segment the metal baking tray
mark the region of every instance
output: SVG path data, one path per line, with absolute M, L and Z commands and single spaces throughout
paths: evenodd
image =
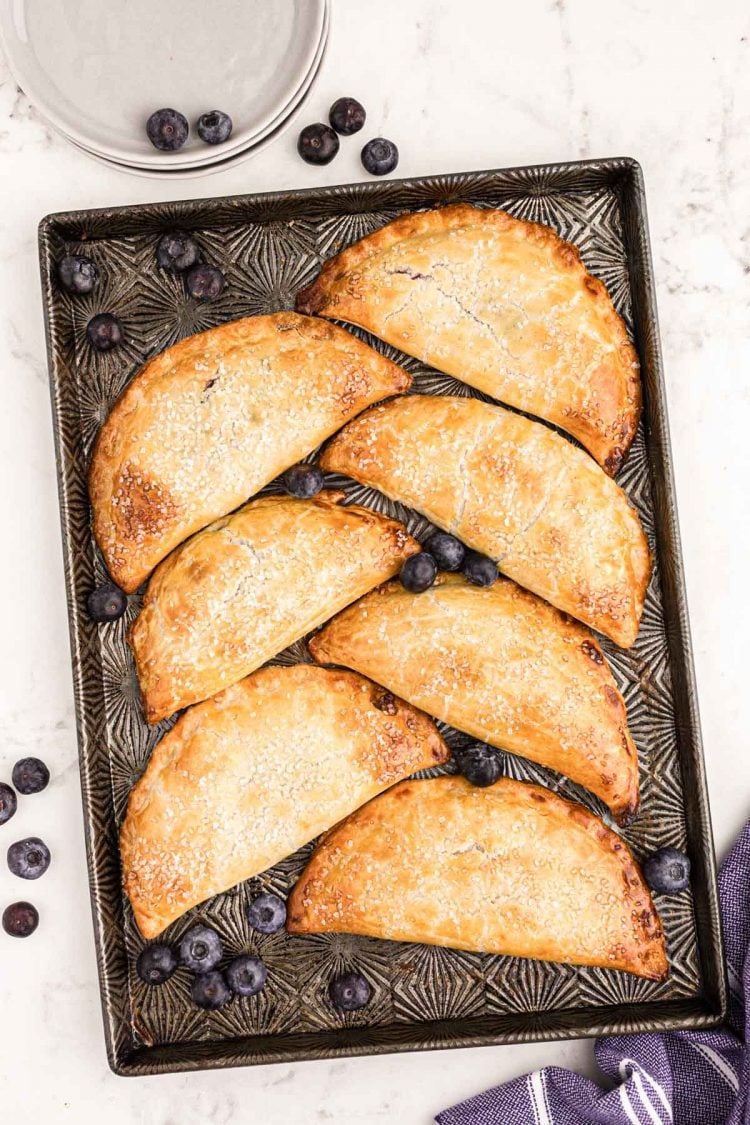
M 680 550 L 642 173 L 631 159 L 607 159 L 298 191 L 55 214 L 40 225 L 40 253 L 57 457 L 87 851 L 107 1050 L 111 1067 L 121 1075 L 642 1031 L 712 1027 L 724 1016 L 727 996 L 711 831 Z M 638 642 L 628 653 L 604 641 L 640 753 L 643 808 L 623 834 L 639 857 L 664 844 L 686 847 L 693 863 L 692 890 L 658 901 L 672 966 L 667 982 L 654 983 L 616 972 L 338 935 L 261 937 L 249 933 L 243 915 L 247 899 L 261 884 L 285 895 L 301 870 L 310 847 L 192 913 L 220 929 L 230 955 L 252 947 L 269 964 L 269 984 L 261 994 L 207 1014 L 190 1006 L 186 974 L 179 972 L 161 988 L 147 989 L 133 971 L 141 941 L 121 889 L 117 837 L 129 790 L 168 723 L 149 729 L 143 718 L 125 628 L 138 611 L 139 597 L 132 595 L 125 620 L 99 628 L 85 616 L 85 595 L 106 575 L 91 533 L 85 474 L 96 431 L 128 380 L 144 361 L 179 338 L 236 317 L 293 307 L 296 292 L 316 276 L 321 261 L 402 212 L 457 202 L 501 207 L 518 216 L 545 222 L 578 246 L 588 269 L 606 283 L 636 342 L 642 365 L 645 405 L 642 425 L 619 479 L 640 513 L 656 559 Z M 228 285 L 216 303 L 198 305 L 186 297 L 182 282 L 155 267 L 155 241 L 172 227 L 194 231 L 206 258 L 226 271 Z M 374 984 L 374 1000 L 364 1009 L 341 1018 L 326 1001 L 326 985 L 333 973 L 357 965 Z M 72 300 L 55 283 L 55 264 L 64 253 L 83 249 L 98 262 L 102 278 L 93 296 Z M 125 324 L 126 343 L 110 354 L 95 354 L 86 342 L 85 325 L 92 314 L 114 310 Z M 469 394 L 476 392 L 362 334 L 414 374 L 416 391 Z M 508 754 L 506 773 L 542 782 L 604 814 L 596 799 L 557 775 Z M 422 518 L 348 481 L 350 494 L 400 516 L 420 536 L 429 527 Z M 303 641 L 277 658 L 284 662 L 306 658 Z M 183 918 L 167 934 L 175 938 L 188 924 Z M 449 743 L 462 738 L 446 728 Z

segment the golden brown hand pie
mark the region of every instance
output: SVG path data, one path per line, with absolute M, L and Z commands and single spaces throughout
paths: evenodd
M 576 248 L 560 239 L 550 228 L 514 218 L 506 213 L 462 204 L 400 217 L 326 262 L 316 283 L 298 295 L 297 309 L 358 324 L 400 349 L 510 405 L 549 420 L 575 436 L 611 475 L 615 475 L 635 435 L 641 407 L 638 358 L 604 285 L 587 273 Z
M 476 588 L 457 575 L 441 575 L 434 586 L 419 595 L 407 592 L 399 582 L 389 582 L 341 612 L 308 642 L 316 661 L 351 666 L 441 720 L 465 732 L 561 772 L 598 795 L 621 821 L 629 818 L 638 806 L 638 758 L 628 730 L 625 706 L 600 649 L 590 631 L 506 579 L 488 588 Z
M 155 722 L 238 681 L 358 597 L 397 572 L 405 559 L 420 549 L 401 524 L 358 506 L 339 507 L 342 492 L 327 491 L 308 501 L 283 496 L 260 498 L 194 536 L 160 565 L 150 580 L 142 609 L 129 634 L 149 722 Z
M 137 588 L 161 559 L 191 534 L 240 505 L 369 404 L 408 388 L 411 379 L 405 372 L 341 328 L 288 312 L 239 320 L 184 339 L 147 363 L 126 389 L 103 426 L 94 451 L 89 480 L 95 535 L 113 579 L 128 592 Z
M 649 549 L 637 516 L 622 490 L 582 451 L 544 425 L 477 399 L 413 395 L 378 406 L 347 425 L 330 443 L 320 462 L 325 469 L 346 474 L 420 511 L 473 548 L 491 556 L 509 577 L 627 648 L 636 638 L 650 571 Z
M 288 901 L 287 929 L 293 933 L 343 932 L 478 951 L 623 970 L 653 980 L 662 980 L 668 972 L 662 929 L 648 889 L 625 842 L 588 811 L 537 786 L 502 778 L 489 788 L 475 788 L 459 776 L 402 782 L 357 811 L 322 839 Z
M 449 753 L 430 719 L 354 673 L 300 665 L 263 668 L 217 696 L 187 711 L 155 748 L 146 772 L 133 788 L 120 838 L 124 881 L 139 928 L 145 937 L 153 938 L 192 906 L 262 871 L 293 852 L 379 792 L 414 771 L 445 761 Z

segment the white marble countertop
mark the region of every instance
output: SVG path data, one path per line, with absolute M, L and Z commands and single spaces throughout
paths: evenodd
M 717 848 L 721 856 L 750 810 L 744 663 L 750 620 L 746 591 L 750 551 L 750 151 L 750 16 L 745 0 L 618 0 L 524 0 L 511 5 L 500 0 L 337 0 L 327 60 L 308 109 L 311 121 L 322 116 L 334 97 L 352 93 L 366 104 L 371 126 L 401 146 L 399 174 L 412 175 L 611 155 L 634 155 L 645 170 L 664 350 L 686 571 Z M 0 420 L 0 485 L 5 545 L 0 556 L 5 591 L 0 685 L 0 779 L 24 753 L 46 759 L 54 777 L 46 794 L 24 801 L 13 823 L 13 835 L 43 834 L 54 854 L 50 873 L 27 890 L 0 863 L 0 903 L 29 894 L 44 919 L 35 937 L 23 943 L 0 933 L 0 1117 L 14 1125 L 54 1125 L 58 1122 L 165 1125 L 260 1120 L 272 1125 L 321 1121 L 424 1125 L 438 1109 L 489 1085 L 549 1062 L 593 1072 L 590 1043 L 578 1042 L 403 1055 L 125 1081 L 109 1073 L 104 1048 L 85 868 L 54 462 L 36 253 L 36 223 L 47 212 L 63 209 L 329 184 L 362 178 L 353 144 L 328 168 L 311 169 L 296 158 L 294 133 L 285 135 L 253 161 L 218 175 L 170 184 L 135 177 L 95 164 L 49 129 L 19 92 L 0 58 L 0 370 L 4 387 Z

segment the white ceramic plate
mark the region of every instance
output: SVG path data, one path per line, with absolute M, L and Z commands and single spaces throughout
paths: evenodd
M 304 94 L 296 105 L 280 122 L 273 131 L 269 132 L 259 141 L 250 145 L 221 161 L 191 169 L 144 169 L 129 165 L 118 163 L 88 149 L 72 138 L 64 134 L 65 139 L 98 163 L 125 173 L 152 179 L 164 179 L 170 177 L 174 179 L 187 179 L 206 176 L 223 171 L 227 167 L 242 163 L 260 153 L 289 128 L 299 116 L 307 101 L 307 97 L 323 62 L 324 51 L 318 66 Z
M 224 160 L 230 152 L 245 148 L 276 122 L 298 93 L 314 65 L 325 29 L 326 0 L 137 0 L 0 0 L 0 33 L 13 74 L 40 112 L 75 142 L 109 159 L 155 169 Z M 150 145 L 144 125 L 152 110 L 170 105 L 186 115 L 192 126 L 202 112 L 219 108 L 231 114 L 235 128 L 228 146 L 204 146 L 193 127 L 187 144 L 177 153 L 160 153 Z
M 94 149 L 76 137 L 66 134 L 66 138 L 90 154 L 127 169 L 159 176 L 173 176 L 179 173 L 189 174 L 216 165 L 226 166 L 228 162 L 251 148 L 255 148 L 265 137 L 278 134 L 280 128 L 306 98 L 319 72 L 327 43 L 330 21 L 330 6 L 324 2 L 324 22 L 320 41 L 310 70 L 289 103 L 251 140 L 235 144 L 233 136 L 229 143 L 218 146 L 201 146 L 206 154 L 200 154 L 192 161 L 175 164 L 171 158 L 175 154 L 166 154 L 167 159 L 156 164 L 133 160 L 123 161 Z

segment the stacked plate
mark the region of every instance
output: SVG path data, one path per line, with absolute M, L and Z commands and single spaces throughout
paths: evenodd
M 134 0 L 114 4 L 93 0 L 0 0 L 0 38 L 14 77 L 42 115 L 71 142 L 99 160 L 137 174 L 180 178 L 215 171 L 256 153 L 287 127 L 302 105 L 318 74 L 327 42 L 330 16 L 328 0 L 183 0 Z M 192 127 L 187 143 L 177 152 L 159 152 L 149 143 L 144 126 L 150 114 L 162 106 L 177 109 L 186 116 Z M 217 108 L 233 118 L 233 133 L 227 142 L 213 147 L 201 141 L 194 126 L 200 114 Z

